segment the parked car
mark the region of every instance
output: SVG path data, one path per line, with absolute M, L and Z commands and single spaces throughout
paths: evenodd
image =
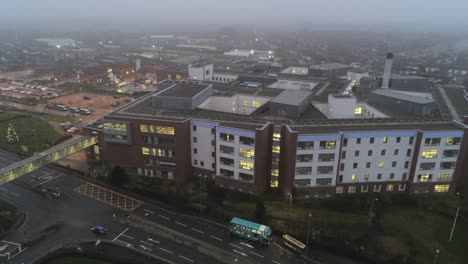
M 80 108 L 79 113 L 87 115 L 90 115 L 92 113 L 87 109 L 81 109 Z
M 77 133 L 75 132 L 79 129 L 75 127 L 71 127 L 66 131 L 69 133 Z
M 96 234 L 100 234 L 101 235 L 106 234 L 108 229 L 103 226 L 98 225 L 91 227 L 91 231 Z
M 116 101 L 112 103 L 111 106 L 115 107 L 120 105 L 120 102 Z
M 89 96 L 83 96 L 83 99 L 87 100 L 91 100 L 91 97 Z
M 80 108 L 78 107 L 69 107 L 69 111 L 73 113 L 79 113 L 80 112 Z

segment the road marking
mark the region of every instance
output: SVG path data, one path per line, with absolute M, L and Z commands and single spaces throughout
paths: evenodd
M 151 242 L 158 243 L 159 245 L 160 242 L 150 238 L 147 238 L 147 240 Z
M 179 255 L 179 257 L 189 261 L 192 262 L 194 262 L 194 260 L 188 258 L 181 255 Z
M 277 264 L 281 264 L 281 263 L 274 260 L 272 260 L 272 262 Z
M 243 250 L 243 248 L 232 243 L 229 244 L 239 249 Z
M 6 191 L 8 190 L 2 187 L 0 187 L 0 190 Z
M 247 243 L 241 242 L 239 243 L 250 248 L 255 248 L 253 246 Z
M 123 244 L 128 247 L 133 247 L 133 245 L 131 244 L 117 239 L 117 240 L 114 241 L 119 242 Z
M 58 176 L 54 177 L 53 177 L 45 181 L 41 182 L 38 184 L 35 185 L 37 186 L 38 185 L 42 185 L 46 183 L 55 179 L 59 178 L 61 175 Z
M 264 258 L 264 256 L 257 254 L 251 251 L 249 251 L 250 253 L 259 257 Z
M 140 240 L 140 242 L 146 244 L 150 246 L 152 246 L 154 245 L 147 242 Z
M 9 192 L 9 193 L 18 197 L 20 197 L 20 195 L 14 192 Z
M 128 230 L 129 230 L 128 226 L 124 231 L 121 232 L 118 236 L 113 239 L 113 241 L 115 241 L 123 234 Z
M 155 214 L 155 212 L 145 209 L 143 210 L 151 214 Z
M 222 242 L 223 240 L 223 239 L 210 235 L 211 238 L 218 240 Z
M 179 221 L 175 221 L 176 224 L 186 227 L 188 225 L 178 222 Z
M 123 236 L 131 239 L 135 239 L 136 238 L 123 234 L 121 235 Z
M 161 250 L 172 254 L 173 252 L 170 251 L 166 249 L 160 247 L 159 249 Z
M 192 230 L 202 234 L 204 234 L 204 232 L 200 230 L 193 228 L 192 229 Z
M 167 217 L 162 215 L 158 215 L 158 216 L 167 220 L 169 220 L 171 219 Z
M 244 253 L 236 250 L 234 248 L 233 251 L 237 253 L 243 255 L 241 256 L 246 256 L 248 255 Z

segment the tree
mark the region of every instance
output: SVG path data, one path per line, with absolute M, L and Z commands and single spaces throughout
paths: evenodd
M 257 198 L 256 206 L 255 210 L 254 215 L 255 220 L 261 222 L 266 222 L 267 218 L 267 211 L 264 205 L 264 204 L 263 200 L 259 198 L 258 200 Z
M 17 143 L 19 142 L 19 138 L 16 132 L 11 123 L 10 122 L 7 131 L 7 141 L 12 144 Z
M 116 165 L 118 166 L 113 167 L 109 175 L 109 182 L 114 185 L 119 186 L 120 186 L 128 182 L 129 180 L 129 179 L 128 175 L 123 167 Z

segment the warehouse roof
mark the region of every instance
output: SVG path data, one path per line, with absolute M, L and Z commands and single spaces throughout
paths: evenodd
M 427 97 L 411 95 L 406 93 L 402 93 L 388 89 L 377 89 L 370 93 L 373 94 L 388 97 L 395 99 L 397 99 L 403 101 L 411 102 L 419 104 L 424 104 L 431 103 L 435 102 L 431 95 Z
M 270 102 L 275 103 L 281 104 L 298 106 L 302 104 L 304 101 L 308 100 L 311 94 L 313 94 L 309 91 L 299 90 L 286 90 L 271 100 Z

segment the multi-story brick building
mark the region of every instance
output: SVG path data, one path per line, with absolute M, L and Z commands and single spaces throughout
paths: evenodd
M 364 193 L 447 193 L 453 191 L 456 181 L 463 177 L 462 170 L 468 156 L 468 127 L 462 123 L 439 118 L 433 119 L 415 118 L 391 118 L 327 119 L 312 105 L 297 119 L 271 115 L 268 111 L 268 102 L 280 94 L 283 90 L 269 88 L 245 87 L 229 84 L 205 83 L 189 81 L 164 81 L 158 85 L 158 91 L 143 97 L 106 115 L 100 126 L 87 126 L 87 132 L 99 134 L 99 145 L 88 150 L 89 158 L 102 158 L 109 166 L 122 165 L 130 172 L 143 177 L 160 177 L 182 182 L 191 177 L 204 177 L 215 182 L 218 186 L 254 194 L 261 194 L 269 188 L 278 188 L 286 196 L 293 193 L 296 197 L 326 197 L 343 194 Z M 359 104 L 360 112 L 365 105 Z M 162 108 L 161 99 L 166 103 Z

